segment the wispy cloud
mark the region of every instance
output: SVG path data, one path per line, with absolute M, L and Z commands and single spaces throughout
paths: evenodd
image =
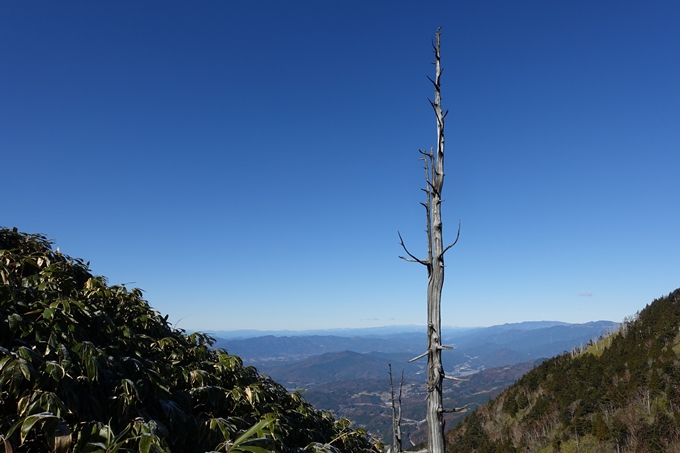
M 592 291 L 586 291 L 588 292 L 583 292 L 579 293 L 579 297 L 590 297 L 594 294 L 593 293 Z

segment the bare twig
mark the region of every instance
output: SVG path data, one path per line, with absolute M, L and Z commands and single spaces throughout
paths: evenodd
M 398 231 L 398 235 L 400 240 L 400 244 L 405 251 L 411 259 L 411 260 L 402 256 L 399 256 L 400 259 L 411 262 L 415 262 L 428 266 L 428 263 L 418 258 L 412 254 L 410 252 L 406 247 L 402 237 Z
M 422 354 L 414 358 L 407 361 L 409 363 L 413 362 L 425 357 L 429 354 L 429 351 L 427 351 Z
M 460 232 L 461 224 L 459 219 L 458 225 L 458 229 L 457 233 L 456 238 L 453 243 L 449 245 L 444 249 L 442 253 L 444 254 L 445 253 L 451 248 L 456 245 L 460 236 Z
M 465 404 L 467 405 L 457 408 L 447 409 L 443 409 L 442 412 L 447 413 L 451 413 L 460 412 L 466 410 L 469 406 L 469 404 Z
M 444 375 L 443 378 L 449 380 L 461 382 L 468 382 L 469 380 L 470 379 L 465 379 L 452 376 Z

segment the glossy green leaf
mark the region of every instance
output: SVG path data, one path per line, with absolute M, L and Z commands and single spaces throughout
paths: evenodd
M 270 453 L 272 450 L 261 447 L 255 446 L 245 446 L 243 445 L 238 447 L 234 448 L 228 450 L 228 452 L 234 452 L 232 453 L 241 452 L 262 453 Z
M 43 318 L 47 320 L 51 320 L 53 317 L 56 308 L 46 308 L 43 313 Z
M 16 423 L 7 433 L 7 437 L 11 437 L 11 435 L 20 425 L 20 440 L 22 444 L 26 439 L 28 435 L 36 423 L 45 421 L 51 419 L 58 421 L 57 417 L 50 413 L 46 412 L 28 416 Z
M 18 366 L 21 372 L 26 380 L 30 380 L 31 375 L 30 372 L 28 365 L 25 360 L 18 360 Z
M 151 434 L 142 434 L 140 439 L 139 442 L 139 453 L 149 453 L 152 443 L 153 439 L 153 435 Z
M 9 327 L 13 330 L 16 330 L 19 326 L 23 319 L 18 313 L 14 313 L 7 317 Z
M 264 429 L 268 427 L 272 424 L 274 420 L 268 417 L 261 420 L 243 433 L 235 440 L 232 448 L 236 448 L 250 440 Z

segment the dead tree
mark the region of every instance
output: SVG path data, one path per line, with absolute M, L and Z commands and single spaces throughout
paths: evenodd
M 398 400 L 395 405 L 395 397 L 391 364 L 389 364 L 390 387 L 391 393 L 392 417 L 393 445 L 391 453 L 402 453 L 401 421 L 402 393 L 404 378 L 404 372 L 402 368 L 402 374 L 399 386 Z
M 403 260 L 422 264 L 427 268 L 428 276 L 427 301 L 427 328 L 428 346 L 427 351 L 411 360 L 414 361 L 424 357 L 428 357 L 427 401 L 428 453 L 444 453 L 444 413 L 462 410 L 464 408 L 444 409 L 442 402 L 442 388 L 444 379 L 459 380 L 445 375 L 441 359 L 442 350 L 453 348 L 441 344 L 441 296 L 444 279 L 444 254 L 457 243 L 460 233 L 460 221 L 455 241 L 444 248 L 443 242 L 441 213 L 442 193 L 444 178 L 444 120 L 448 112 L 441 111 L 441 87 L 440 82 L 442 71 L 440 64 L 440 27 L 436 33 L 436 39 L 433 45 L 435 57 L 435 79 L 428 78 L 434 86 L 434 100 L 429 101 L 436 115 L 437 127 L 437 151 L 420 151 L 425 166 L 426 185 L 423 190 L 426 195 L 426 201 L 422 203 L 426 211 L 428 246 L 428 257 L 422 260 L 410 253 L 399 233 L 400 244 L 409 257 L 399 256 Z

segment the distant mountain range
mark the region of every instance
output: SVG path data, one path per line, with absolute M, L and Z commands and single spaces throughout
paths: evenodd
M 358 328 L 347 328 L 327 329 L 305 330 L 247 330 L 211 331 L 205 332 L 212 336 L 224 339 L 244 339 L 256 337 L 261 337 L 270 335 L 279 337 L 288 336 L 327 336 L 329 335 L 341 337 L 368 336 L 380 336 L 405 333 L 406 332 L 419 332 L 424 333 L 426 330 L 424 325 L 393 325 L 389 326 Z M 461 332 L 476 329 L 476 327 L 454 327 L 446 326 L 441 329 L 446 332 Z
M 424 379 L 422 362 L 407 366 L 406 361 L 424 351 L 426 347 L 425 330 L 417 332 L 409 331 L 379 335 L 372 329 L 362 336 L 312 335 L 286 336 L 269 335 L 249 338 L 231 339 L 216 338 L 216 346 L 241 357 L 247 365 L 254 365 L 279 380 L 297 386 L 348 379 L 342 375 L 331 372 L 318 374 L 319 369 L 339 370 L 343 368 L 334 362 L 350 360 L 361 361 L 357 355 L 327 355 L 347 351 L 363 354 L 371 353 L 371 358 L 364 358 L 365 373 L 369 373 L 376 360 L 404 367 L 409 378 Z M 443 343 L 455 346 L 453 351 L 444 351 L 443 360 L 447 371 L 454 375 L 465 375 L 488 368 L 510 365 L 553 356 L 597 338 L 606 332 L 617 328 L 618 324 L 610 321 L 600 321 L 583 324 L 571 324 L 549 321 L 507 324 L 483 328 L 459 329 L 448 329 L 443 331 Z M 288 371 L 306 369 L 312 367 L 307 374 Z M 292 377 L 293 375 L 305 376 L 307 380 Z M 353 364 L 351 369 L 358 369 L 359 364 Z M 324 359 L 314 358 L 325 354 Z M 295 363 L 293 368 L 286 366 Z M 412 330 L 415 326 L 406 326 Z
M 384 336 L 407 333 L 426 333 L 426 326 L 412 324 L 410 325 L 396 325 L 375 327 L 357 328 L 318 329 L 312 330 L 258 330 L 248 329 L 221 331 L 207 331 L 211 336 L 227 340 L 238 339 L 243 339 L 268 336 L 285 337 L 329 336 L 344 337 L 355 337 Z M 489 327 L 465 327 L 443 326 L 442 331 L 443 335 L 456 335 L 477 330 L 492 329 L 513 329 L 529 330 L 560 325 L 572 325 L 568 323 L 557 321 L 529 321 L 518 323 L 511 323 Z
M 423 441 L 425 433 L 421 423 L 425 413 L 426 360 L 406 362 L 426 350 L 425 326 L 392 326 L 387 328 L 350 329 L 338 331 L 270 332 L 266 335 L 248 337 L 245 331 L 239 331 L 238 338 L 216 338 L 216 346 L 241 357 L 246 365 L 254 365 L 290 390 L 306 389 L 304 396 L 319 409 L 331 410 L 338 416 L 346 417 L 373 433 L 389 439 L 390 419 L 388 365 L 392 365 L 396 383 L 405 370 L 403 435 L 416 442 Z M 443 362 L 448 375 L 466 376 L 469 382 L 445 383 L 445 407 L 459 407 L 469 403 L 473 409 L 494 397 L 543 360 L 584 345 L 619 327 L 618 323 L 607 321 L 573 324 L 551 321 L 519 323 L 477 328 L 443 328 L 444 344 L 453 345 L 456 349 L 443 352 Z M 447 414 L 447 426 L 454 426 L 465 414 Z
M 269 368 L 260 368 L 264 372 L 270 375 L 278 382 L 290 388 L 309 388 L 317 385 L 331 382 L 362 379 L 378 379 L 385 378 L 387 374 L 389 359 L 378 357 L 370 353 L 366 354 L 345 350 L 346 351 L 327 353 L 317 356 L 310 357 L 301 361 Z

